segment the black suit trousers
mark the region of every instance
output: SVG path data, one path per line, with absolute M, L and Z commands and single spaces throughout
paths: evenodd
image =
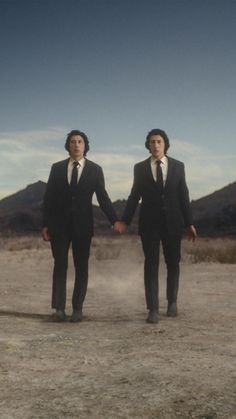
M 160 243 L 162 243 L 163 252 L 167 269 L 167 281 L 166 296 L 169 303 L 176 302 L 177 298 L 179 283 L 179 268 L 181 244 L 181 236 L 169 234 L 166 229 L 161 228 L 156 230 L 149 235 L 141 235 L 142 245 L 145 258 L 144 265 L 144 281 L 146 302 L 148 310 L 158 310 L 159 306 L 159 283 L 158 279 L 159 269 L 159 263 Z
M 68 263 L 68 256 L 70 245 L 72 245 L 72 252 L 75 271 L 75 277 L 72 301 L 73 310 L 81 309 L 86 295 L 88 282 L 88 263 L 90 251 L 91 240 L 91 236 L 78 237 L 76 234 L 72 223 L 64 234 L 56 235 L 51 238 L 51 247 L 54 260 L 52 295 L 52 308 L 60 310 L 64 310 L 66 305 L 66 286 Z

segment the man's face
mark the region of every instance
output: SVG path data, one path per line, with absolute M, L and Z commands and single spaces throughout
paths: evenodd
M 163 137 L 159 135 L 152 135 L 150 138 L 149 144 L 149 148 L 152 155 L 154 157 L 158 159 L 160 159 L 164 156 L 165 152 L 165 143 Z
M 70 155 L 73 159 L 78 161 L 79 160 L 83 158 L 85 147 L 84 139 L 79 135 L 75 135 L 70 138 L 69 149 L 69 151 Z

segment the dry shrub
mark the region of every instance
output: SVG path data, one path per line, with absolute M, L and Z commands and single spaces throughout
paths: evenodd
M 230 239 L 216 239 L 210 238 L 212 239 L 198 239 L 196 243 L 186 246 L 186 252 L 191 256 L 191 260 L 193 263 L 208 262 L 217 262 L 223 264 L 236 264 L 236 240 Z
M 97 260 L 104 260 L 111 259 L 115 260 L 119 258 L 120 254 L 121 247 L 117 245 L 107 244 L 102 244 L 96 248 L 94 253 Z
M 3 237 L 0 238 L 0 250 L 15 251 L 27 250 L 36 249 L 40 249 L 46 247 L 45 243 L 44 243 L 42 238 L 41 238 L 39 234 L 38 236 L 18 236 L 5 238 Z
M 92 244 L 91 252 L 95 257 L 96 259 L 100 261 L 105 260 L 115 260 L 119 258 L 122 247 L 122 244 L 119 237 L 115 236 L 111 237 L 98 236 L 100 237 L 93 237 Z

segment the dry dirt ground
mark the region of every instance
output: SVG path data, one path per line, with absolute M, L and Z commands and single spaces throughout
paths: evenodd
M 138 237 L 128 237 L 121 238 L 95 238 L 91 251 L 89 288 L 84 308 L 85 320 L 79 324 L 73 324 L 68 321 L 60 324 L 52 322 L 50 304 L 52 261 L 49 246 L 38 240 L 21 242 L 17 241 L 1 242 L 0 257 L 1 270 L 0 293 L 1 298 L 0 315 L 0 419 L 98 419 L 141 418 L 145 419 L 200 418 L 236 418 L 236 355 L 235 316 L 236 266 L 211 263 L 193 264 L 184 253 L 181 265 L 181 280 L 179 298 L 179 316 L 175 318 L 166 318 L 165 283 L 165 268 L 162 261 L 160 272 L 160 320 L 158 325 L 145 324 L 146 314 L 143 285 L 143 257 Z M 71 259 L 68 277 L 68 294 L 67 315 L 71 313 L 71 294 L 73 279 Z

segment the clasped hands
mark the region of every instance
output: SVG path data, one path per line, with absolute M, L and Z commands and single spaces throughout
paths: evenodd
M 114 232 L 122 234 L 126 232 L 127 230 L 127 224 L 125 222 L 121 221 L 116 221 L 113 226 L 112 228 Z

